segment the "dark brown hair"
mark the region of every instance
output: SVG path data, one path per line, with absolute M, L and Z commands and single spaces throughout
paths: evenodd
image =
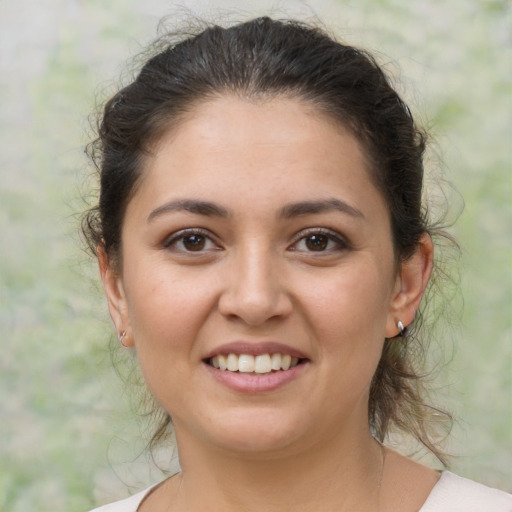
M 294 21 L 278 21 L 264 17 L 225 28 L 210 26 L 195 35 L 189 35 L 177 41 L 171 36 L 159 40 L 157 54 L 147 60 L 134 81 L 119 91 L 106 103 L 98 125 L 98 138 L 87 148 L 99 172 L 100 184 L 99 204 L 84 214 L 83 230 L 93 253 L 100 244 L 113 262 L 121 259 L 121 229 L 126 207 L 144 172 L 144 160 L 151 148 L 170 127 L 175 126 L 195 104 L 221 94 L 235 94 L 245 98 L 288 96 L 305 100 L 352 131 L 365 148 L 374 182 L 385 199 L 390 213 L 393 242 L 397 264 L 411 256 L 424 233 L 435 234 L 422 202 L 423 164 L 426 135 L 415 123 L 409 109 L 391 85 L 387 76 L 368 52 L 336 41 L 320 29 Z M 379 365 L 371 385 L 369 405 L 370 426 L 376 438 L 383 440 L 393 427 L 412 435 L 443 461 L 443 455 L 436 445 L 428 419 L 432 410 L 439 414 L 446 414 L 425 404 L 422 395 L 421 366 L 417 363 L 420 317 L 404 336 L 387 340 Z

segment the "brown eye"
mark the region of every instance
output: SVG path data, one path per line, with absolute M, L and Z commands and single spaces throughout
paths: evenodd
M 172 238 L 164 242 L 163 247 L 173 252 L 185 254 L 190 253 L 197 253 L 208 252 L 214 250 L 218 250 L 219 248 L 208 234 L 203 234 L 202 232 L 198 232 L 194 230 L 183 230 L 175 234 Z
M 351 247 L 344 237 L 334 231 L 319 227 L 305 230 L 297 234 L 298 239 L 289 249 L 293 251 L 300 251 L 304 253 L 319 253 L 318 256 L 339 253 L 347 250 Z
M 325 235 L 319 234 L 314 234 L 316 235 L 311 235 L 305 238 L 305 244 L 308 250 L 313 251 L 324 251 L 327 247 L 329 242 L 329 238 Z
M 198 234 L 194 234 L 183 237 L 182 242 L 184 249 L 188 251 L 200 251 L 204 249 L 206 244 L 206 237 L 202 235 Z

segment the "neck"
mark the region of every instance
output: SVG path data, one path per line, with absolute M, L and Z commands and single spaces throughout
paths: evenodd
M 190 440 L 176 429 L 182 469 L 180 485 L 172 501 L 177 505 L 176 510 L 190 511 L 203 510 L 228 512 L 235 511 L 298 512 L 318 511 L 319 503 L 323 512 L 333 511 L 342 512 L 355 510 L 373 512 L 379 510 L 379 498 L 384 462 L 384 452 L 382 446 L 368 432 L 356 432 L 351 436 L 337 436 L 327 442 L 313 444 L 307 449 L 300 448 L 288 449 L 282 453 L 249 455 L 208 448 Z

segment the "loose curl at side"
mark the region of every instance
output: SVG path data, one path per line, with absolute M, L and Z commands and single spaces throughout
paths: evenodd
M 338 42 L 321 29 L 294 21 L 279 21 L 264 17 L 225 28 L 213 25 L 182 37 L 168 33 L 155 44 L 155 52 L 145 63 L 135 79 L 106 102 L 97 127 L 97 137 L 88 147 L 88 153 L 98 170 L 100 186 L 99 203 L 84 214 L 82 225 L 84 235 L 93 254 L 101 246 L 113 264 L 122 264 L 121 233 L 126 208 L 144 174 L 144 160 L 167 130 L 177 126 L 195 104 L 223 94 L 233 94 L 253 100 L 277 97 L 291 97 L 306 101 L 354 134 L 364 147 L 373 181 L 385 199 L 390 214 L 393 243 L 397 266 L 411 257 L 425 232 L 435 239 L 446 237 L 438 222 L 429 218 L 429 211 L 422 202 L 423 184 L 423 161 L 427 138 L 426 133 L 416 125 L 410 112 L 373 56 L 363 50 Z M 450 415 L 425 403 L 422 367 L 425 342 L 420 336 L 422 316 L 421 311 L 405 336 L 388 339 L 371 385 L 369 404 L 369 424 L 374 436 L 382 442 L 390 432 L 398 430 L 410 434 L 445 464 L 445 458 L 437 442 L 436 426 L 430 420 L 433 413 L 447 425 L 451 424 Z M 171 419 L 166 415 L 154 439 L 164 436 Z

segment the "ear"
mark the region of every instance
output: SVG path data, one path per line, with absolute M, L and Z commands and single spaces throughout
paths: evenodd
M 386 337 L 391 338 L 400 333 L 396 322 L 401 321 L 405 327 L 410 325 L 413 321 L 428 283 L 432 271 L 434 250 L 432 240 L 428 234 L 424 233 L 421 237 L 414 253 L 406 261 L 402 262 L 400 269 L 396 278 L 396 282 L 386 326 Z
M 130 334 L 130 324 L 127 303 L 122 279 L 118 271 L 114 267 L 107 254 L 103 245 L 98 245 L 97 251 L 100 274 L 107 300 L 110 314 L 116 330 L 117 336 L 120 336 L 121 332 L 125 331 L 126 335 L 123 340 L 123 346 L 128 347 L 133 347 L 133 338 Z

